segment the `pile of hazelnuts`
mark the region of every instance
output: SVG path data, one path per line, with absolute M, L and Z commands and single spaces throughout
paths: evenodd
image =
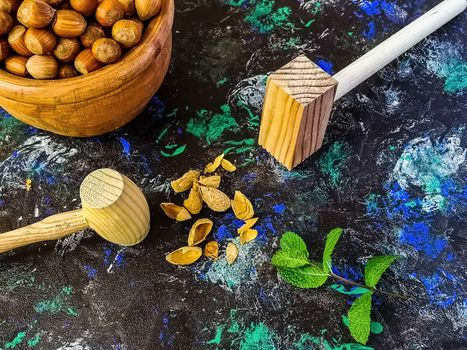
M 144 22 L 154 17 L 160 12 L 162 0 L 0 0 L 0 62 L 8 72 L 23 77 L 31 77 L 37 79 L 62 79 L 90 73 L 106 65 L 118 61 L 126 50 L 130 50 L 140 42 L 144 31 Z

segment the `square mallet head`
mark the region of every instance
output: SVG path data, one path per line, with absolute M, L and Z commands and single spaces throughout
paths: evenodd
M 305 56 L 301 55 L 270 75 L 267 82 L 259 135 L 259 144 L 275 157 L 283 165 L 290 170 L 299 164 L 321 147 L 333 104 L 337 85 L 337 81 Z

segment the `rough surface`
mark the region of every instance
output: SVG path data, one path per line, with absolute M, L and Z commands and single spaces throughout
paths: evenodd
M 79 207 L 78 185 L 89 172 L 100 167 L 112 167 L 132 178 L 143 190 L 151 206 L 152 229 L 144 243 L 127 249 L 107 243 L 88 230 L 58 242 L 41 243 L 0 256 L 0 349 L 250 349 L 464 349 L 467 313 L 465 288 L 466 254 L 466 97 L 466 17 L 465 13 L 342 99 L 336 104 L 323 148 L 292 172 L 287 172 L 256 144 L 265 76 L 303 52 L 330 73 L 334 73 L 438 2 L 433 0 L 384 1 L 304 0 L 176 0 L 173 61 L 165 83 L 146 110 L 131 124 L 111 134 L 88 139 L 68 139 L 33 129 L 0 112 L 0 232 L 26 225 L 54 213 Z M 269 262 L 281 233 L 292 229 L 306 239 L 314 260 L 322 253 L 325 235 L 332 227 L 346 228 L 333 256 L 336 273 L 362 281 L 362 260 L 381 253 L 403 256 L 381 279 L 380 288 L 414 296 L 410 303 L 374 295 L 372 319 L 376 323 L 366 348 L 355 345 L 342 318 L 355 296 L 336 284 L 314 290 L 300 290 L 281 282 Z M 190 168 L 201 169 L 224 149 L 239 169 L 224 176 L 221 187 L 231 198 L 236 189 L 251 198 L 258 220 L 258 239 L 242 247 L 235 230 L 243 224 L 230 213 L 214 213 L 204 208 L 200 216 L 214 219 L 213 235 L 220 243 L 220 259 L 213 264 L 204 257 L 191 267 L 176 267 L 165 262 L 165 254 L 185 244 L 192 220 L 178 224 L 166 218 L 158 203 L 172 201 L 181 204 L 187 194 L 173 194 L 169 183 Z M 226 244 L 235 236 L 240 255 L 230 267 L 222 257 Z M 26 179 L 32 179 L 31 190 L 26 190 Z

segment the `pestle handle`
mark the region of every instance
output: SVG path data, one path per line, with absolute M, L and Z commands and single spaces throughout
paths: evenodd
M 83 215 L 82 209 L 79 209 L 50 216 L 36 223 L 6 233 L 0 234 L 0 253 L 8 251 L 16 248 L 43 241 L 60 239 L 73 233 L 89 227 Z
M 370 51 L 337 73 L 333 76 L 338 82 L 336 93 L 334 102 L 347 93 L 402 54 L 466 9 L 467 5 L 467 0 L 445 0 L 438 5 L 387 39 Z

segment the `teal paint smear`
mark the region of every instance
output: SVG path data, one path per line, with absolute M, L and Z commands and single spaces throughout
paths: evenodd
M 342 179 L 342 174 L 341 169 L 345 164 L 350 154 L 350 148 L 348 144 L 342 141 L 338 141 L 333 143 L 327 152 L 320 157 L 319 162 L 319 168 L 322 174 L 329 177 L 330 182 L 332 187 L 337 188 Z
M 448 64 L 449 68 L 449 72 L 446 78 L 444 86 L 444 91 L 450 93 L 454 93 L 463 92 L 467 87 L 467 62 L 463 61 L 454 60 Z
M 164 137 L 167 133 L 169 129 L 168 125 L 167 127 L 164 128 L 160 133 L 156 139 L 156 143 L 158 144 Z
M 276 346 L 274 344 L 274 338 L 276 335 L 263 323 L 256 324 L 252 322 L 250 326 L 244 333 L 240 345 L 240 350 L 276 350 Z
M 311 25 L 315 20 L 316 19 L 312 19 L 307 22 L 306 23 L 302 21 L 302 24 L 305 26 L 303 27 L 309 28 Z
M 194 136 L 201 139 L 204 139 L 207 144 L 210 145 L 221 137 L 225 131 L 239 131 L 239 126 L 232 114 L 231 109 L 226 103 L 220 107 L 221 111 L 220 113 L 214 113 L 205 109 L 198 111 L 196 117 L 190 119 L 187 125 L 186 130 Z
M 36 346 L 41 340 L 41 338 L 40 333 L 37 333 L 34 337 L 28 340 L 27 345 L 32 348 Z
M 67 314 L 73 316 L 77 317 L 78 315 L 77 311 L 73 308 L 72 307 L 68 307 L 67 310 Z
M 218 345 L 221 343 L 222 339 L 222 335 L 224 327 L 222 326 L 218 326 L 217 328 L 215 337 L 207 342 L 207 344 L 214 344 Z
M 330 288 L 342 294 L 349 295 L 358 295 L 365 294 L 369 292 L 369 289 L 364 288 L 360 287 L 355 288 L 349 291 L 342 285 L 338 284 L 333 284 L 329 286 L 331 287 Z
M 165 148 L 169 150 L 174 150 L 171 152 L 166 152 L 163 150 L 161 150 L 161 155 L 165 157 L 174 157 L 179 155 L 185 151 L 186 149 L 186 144 L 181 146 L 179 146 L 175 144 L 171 145 L 166 145 Z
M 216 84 L 217 87 L 223 86 L 228 80 L 228 78 L 227 77 L 223 77 L 223 78 L 217 81 Z
M 19 332 L 13 340 L 5 344 L 5 349 L 12 349 L 16 348 L 17 345 L 21 344 L 26 335 L 26 332 Z
M 64 305 L 68 298 L 73 292 L 73 288 L 70 286 L 65 286 L 55 298 L 49 300 L 45 300 L 37 303 L 34 308 L 35 311 L 40 314 L 47 313 L 56 314 L 64 310 Z
M 242 140 L 238 141 L 233 140 L 224 142 L 225 147 L 226 146 L 230 146 L 225 149 L 224 150 L 224 154 L 226 155 L 230 153 L 238 154 L 245 153 L 251 151 L 254 147 L 256 141 L 252 138 Z
M 166 118 L 171 118 L 175 117 L 178 111 L 178 108 L 175 108 L 171 111 L 173 112 L 168 113 L 166 116 Z
M 375 321 L 371 321 L 370 326 L 370 332 L 374 334 L 380 334 L 382 333 L 384 329 L 383 325 L 379 322 Z M 349 327 L 349 321 L 347 316 L 343 314 L 342 319 L 342 320 L 345 326 Z

